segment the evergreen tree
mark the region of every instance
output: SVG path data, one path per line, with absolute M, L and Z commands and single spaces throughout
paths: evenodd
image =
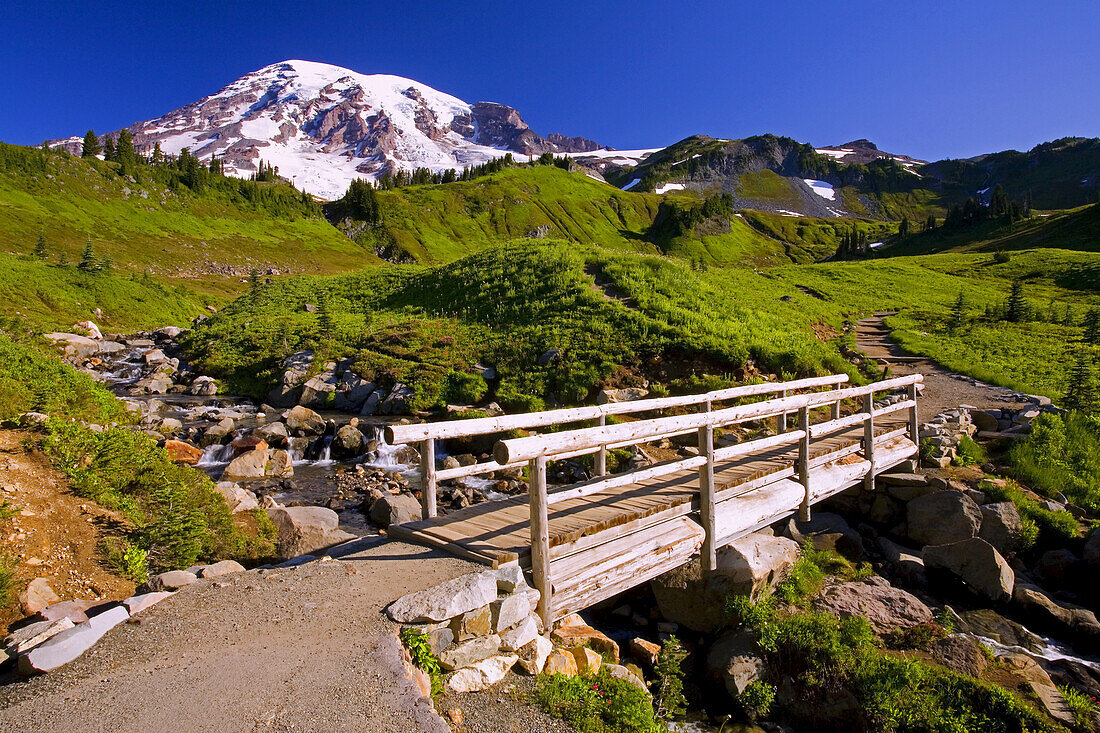
M 948 324 L 948 329 L 950 333 L 954 333 L 965 324 L 966 314 L 966 305 L 964 293 L 960 291 L 951 311 L 951 315 Z
M 32 251 L 33 256 L 38 259 L 46 259 L 47 255 L 46 244 L 44 236 L 40 234 Z
M 252 268 L 249 275 L 249 282 L 250 292 L 254 294 L 258 293 L 261 287 L 261 282 L 258 270 L 256 268 Z
M 121 165 L 121 171 L 124 175 L 132 172 L 137 162 L 137 158 L 133 143 L 132 134 L 124 128 L 119 134 L 118 138 L 115 144 L 115 158 Z
M 936 219 L 933 213 L 929 215 L 925 223 L 925 231 L 928 232 L 934 231 L 936 228 Z
M 1008 200 L 1003 186 L 999 182 L 995 187 L 992 194 L 990 202 L 990 207 L 994 215 L 1002 215 L 1008 212 Z
M 317 323 L 321 339 L 328 340 L 334 335 L 334 321 L 332 316 L 330 300 L 327 292 L 320 291 L 318 301 L 318 319 Z
M 158 141 L 155 143 L 150 161 L 152 165 L 160 165 L 165 162 L 165 157 Z
M 59 256 L 58 263 L 58 267 L 67 267 L 69 265 L 67 256 L 65 252 L 61 252 Z
M 1084 327 L 1083 340 L 1091 344 L 1100 345 L 1100 309 L 1092 308 L 1086 314 L 1083 325 Z
M 903 216 L 903 217 L 899 225 L 899 229 L 898 231 L 899 237 L 904 238 L 908 237 L 910 233 L 910 223 L 907 216 Z
M 84 138 L 82 148 L 82 157 L 87 158 L 91 158 L 96 156 L 100 153 L 102 149 L 96 136 L 93 130 L 89 128 Z
M 1009 296 L 1005 303 L 1005 320 L 1018 323 L 1027 320 L 1028 312 L 1028 307 L 1023 294 L 1023 285 L 1022 280 L 1016 278 L 1013 282 Z
M 93 272 L 98 269 L 99 263 L 95 256 L 91 241 L 89 240 L 84 248 L 80 262 L 78 264 L 78 269 L 87 272 Z
M 1097 407 L 1098 397 L 1092 369 L 1091 358 L 1085 349 L 1081 349 L 1078 353 L 1074 366 L 1071 372 L 1063 404 L 1066 409 L 1087 412 L 1093 412 Z
M 113 161 L 117 160 L 115 142 L 113 138 L 106 135 L 103 146 L 104 158 L 107 161 Z
M 109 273 L 113 267 L 113 261 L 109 254 L 105 254 L 98 264 L 98 270 L 105 273 Z

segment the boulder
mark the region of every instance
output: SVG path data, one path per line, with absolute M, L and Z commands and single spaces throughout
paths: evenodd
M 368 395 L 364 401 L 359 414 L 363 416 L 370 416 L 374 415 L 378 412 L 381 402 L 382 396 L 378 390 L 375 390 Z
M 420 520 L 422 516 L 422 508 L 419 501 L 410 494 L 384 494 L 371 505 L 370 512 L 370 519 L 382 527 L 387 527 L 393 524 L 403 524 Z
M 974 677 L 979 678 L 988 666 L 988 660 L 986 655 L 979 647 L 977 642 L 967 636 L 955 634 L 944 638 L 934 641 L 931 647 L 930 652 L 934 660 L 940 664 L 956 672 Z
M 243 488 L 232 482 L 219 481 L 214 488 L 223 496 L 231 513 L 238 513 L 249 512 L 259 507 L 259 501 L 253 492 Z
M 283 447 L 287 445 L 289 437 L 286 425 L 283 422 L 275 421 L 259 427 L 254 430 L 252 435 L 264 441 L 270 446 Z
M 165 442 L 164 447 L 170 460 L 175 463 L 190 465 L 197 465 L 205 453 L 202 449 L 179 440 L 170 439 Z
M 649 690 L 641 677 L 633 671 L 627 667 L 615 664 L 606 663 L 601 666 L 607 671 L 610 677 L 628 682 L 648 694 Z
M 338 385 L 335 394 L 334 407 L 338 410 L 349 412 L 358 412 L 376 387 L 375 383 L 367 381 L 349 372 L 344 375 Z
M 532 610 L 530 598 L 526 589 L 493 601 L 490 605 L 493 631 L 499 633 L 516 625 L 526 618 Z
M 538 624 L 536 617 L 529 615 L 512 628 L 502 631 L 499 635 L 501 639 L 501 650 L 508 652 L 517 652 L 539 637 Z
M 168 436 L 173 435 L 182 430 L 182 422 L 175 418 L 163 418 L 157 426 L 157 430 L 163 435 Z
M 292 460 L 288 452 L 280 449 L 269 449 L 267 452 L 268 458 L 265 470 L 265 476 L 277 478 L 287 478 L 293 476 L 294 472 Z
M 75 626 L 74 622 L 67 617 L 54 621 L 41 621 L 27 624 L 7 634 L 0 646 L 9 659 L 13 659 L 62 632 Z
M 979 537 L 986 541 L 1004 555 L 1018 549 L 1023 536 L 1023 526 L 1021 517 L 1014 503 L 1010 501 L 984 504 L 980 506 L 982 518 Z
M 325 372 L 309 379 L 303 384 L 299 400 L 299 405 L 306 407 L 319 409 L 329 407 L 335 399 L 334 393 L 337 386 L 337 378 L 333 372 Z
M 201 578 L 206 579 L 220 577 L 245 571 L 244 566 L 233 560 L 223 560 L 203 567 L 197 575 Z
M 645 397 L 649 394 L 648 390 L 640 388 L 622 388 L 620 389 L 607 389 L 601 390 L 597 396 L 597 404 L 604 404 L 632 401 L 641 399 Z
M 639 637 L 635 637 L 630 641 L 629 650 L 631 656 L 647 667 L 653 667 L 656 663 L 662 647 L 659 645 Z
M 516 651 L 519 658 L 519 664 L 528 674 L 533 675 L 541 674 L 553 649 L 553 643 L 543 636 L 536 636 L 533 640 Z
M 892 586 L 883 578 L 876 576 L 865 580 L 841 583 L 828 586 L 814 602 L 814 607 L 841 617 L 865 617 L 876 633 L 881 634 L 933 621 L 932 611 L 914 595 Z
M 130 615 L 132 616 L 158 603 L 174 593 L 167 591 L 159 591 L 141 594 L 133 596 L 122 601 L 123 605 L 128 609 Z
M 458 670 L 448 678 L 445 686 L 448 692 L 453 694 L 473 692 L 484 690 L 501 681 L 512 667 L 520 660 L 516 654 L 508 654 L 488 658 Z
M 1091 533 L 1083 549 L 1083 559 L 1090 565 L 1095 568 L 1100 567 L 1100 528 Z
M 216 381 L 212 377 L 201 375 L 192 382 L 188 389 L 188 394 L 199 396 L 212 396 L 217 394 L 218 386 Z
M 599 671 L 603 662 L 602 656 L 588 647 L 578 646 L 566 650 L 573 655 L 577 668 L 579 674 L 586 675 L 596 675 Z
M 55 603 L 39 611 L 36 617 L 46 621 L 57 621 L 63 618 L 67 618 L 76 624 L 88 621 L 87 611 L 100 603 L 96 601 L 77 599 Z
M 288 411 L 286 418 L 286 427 L 291 434 L 301 436 L 315 436 L 323 434 L 325 430 L 325 420 L 313 410 L 300 406 L 295 406 Z
M 769 590 L 782 581 L 799 556 L 799 545 L 791 539 L 758 533 L 746 536 L 719 550 L 717 556 L 717 570 L 713 573 L 703 574 L 698 558 L 653 580 L 650 584 L 662 615 L 667 619 L 703 633 L 710 633 L 728 622 L 723 610 L 726 596 L 757 594 Z
M 991 411 L 976 409 L 970 410 L 971 418 L 978 431 L 985 432 L 999 432 L 1000 410 L 995 416 Z
M 521 568 L 517 564 L 501 566 L 497 571 L 497 587 L 499 592 L 509 594 L 521 590 L 526 592 L 528 589 L 528 584 Z
M 86 359 L 98 353 L 99 345 L 95 340 L 76 334 L 55 332 L 44 334 L 44 338 L 54 343 L 60 347 L 64 355 L 72 359 Z
M 338 529 L 339 519 L 335 511 L 324 507 L 309 506 L 307 507 L 275 507 L 267 509 L 267 514 L 277 528 L 276 552 L 279 559 L 287 559 L 311 553 L 354 538 L 356 536 Z
M 1043 639 L 1020 624 L 1004 617 L 988 608 L 963 611 L 957 618 L 956 623 L 958 631 L 988 638 L 1004 646 L 1018 646 L 1036 653 L 1046 649 L 1047 644 Z
M 982 519 L 980 508 L 972 499 L 962 492 L 954 491 L 940 491 L 917 497 L 908 503 L 906 509 L 908 534 L 911 539 L 923 545 L 946 545 L 969 539 L 977 536 Z
M 197 582 L 197 576 L 193 573 L 182 570 L 173 570 L 151 577 L 143 584 L 142 589 L 147 592 L 174 591 Z
M 576 662 L 574 656 L 564 649 L 554 649 L 549 653 L 544 666 L 543 673 L 550 675 L 556 674 L 560 674 L 567 677 L 576 677 L 578 673 Z
M 393 602 L 387 609 L 387 613 L 391 620 L 400 623 L 444 621 L 489 604 L 497 598 L 497 574 L 493 571 L 485 571 L 459 577 L 430 588 L 408 594 Z
M 267 445 L 262 443 L 256 449 L 243 453 L 232 460 L 223 471 L 221 479 L 230 481 L 255 478 L 263 478 L 266 474 L 268 460 Z
M 1031 618 L 1048 628 L 1059 627 L 1069 636 L 1088 639 L 1094 642 L 1100 638 L 1100 622 L 1092 611 L 1076 606 L 1058 602 L 1040 587 L 1018 578 L 1013 593 L 1013 602 Z
M 331 450 L 334 456 L 341 458 L 351 458 L 360 455 L 363 451 L 364 441 L 364 437 L 357 427 L 350 425 L 343 425 L 336 433 L 331 444 Z
M 19 596 L 20 607 L 27 616 L 37 613 L 52 604 L 59 602 L 60 598 L 50 586 L 47 578 L 33 578 L 26 588 Z
M 1064 586 L 1081 575 L 1081 571 L 1084 564 L 1073 552 L 1065 548 L 1046 551 L 1040 558 L 1035 567 L 1036 572 L 1053 586 Z
M 756 651 L 755 636 L 751 631 L 740 630 L 722 635 L 711 645 L 706 658 L 707 675 L 715 682 L 723 686 L 731 697 L 737 699 L 751 683 L 761 679 L 765 672 L 765 664 Z
M 84 321 L 76 323 L 72 329 L 94 340 L 101 340 L 103 337 L 101 331 L 95 323 L 90 321 Z
M 579 615 L 574 613 L 567 616 L 560 620 L 559 625 L 551 634 L 551 639 L 563 646 L 586 646 L 602 654 L 607 654 L 613 663 L 618 663 L 620 658 L 618 645 L 609 637 L 585 623 Z
M 833 551 L 854 560 L 862 560 L 865 556 L 865 552 L 860 534 L 851 528 L 840 515 L 828 512 L 814 512 L 811 520 L 806 522 L 800 521 L 795 517 L 790 519 L 784 526 L 783 534 L 800 545 L 807 541 L 811 542 L 815 549 Z
M 91 618 L 87 622 L 61 632 L 27 652 L 19 660 L 19 673 L 26 676 L 48 672 L 76 659 L 99 640 L 110 629 L 129 618 L 129 614 L 126 607 L 119 605 Z
M 879 537 L 877 541 L 880 550 L 895 577 L 906 584 L 921 587 L 927 584 L 927 577 L 924 562 L 919 554 L 919 550 L 909 550 L 895 543 L 884 537 Z
M 1020 687 L 1029 688 L 1050 716 L 1065 726 L 1075 727 L 1074 717 L 1061 693 L 1052 681 L 1048 673 L 1030 656 L 1018 653 L 1007 653 L 998 656 L 997 661 L 1001 663 L 1003 671 L 1022 683 Z
M 397 414 L 404 414 L 409 412 L 409 404 L 415 394 L 412 388 L 399 382 L 397 382 L 378 408 L 382 414 L 388 415 Z
M 449 671 L 469 666 L 481 660 L 489 658 L 498 654 L 500 650 L 500 638 L 495 635 L 483 637 L 478 637 L 456 644 L 441 652 L 439 656 L 440 666 L 445 670 Z
M 930 575 L 935 571 L 942 571 L 960 580 L 975 593 L 995 602 L 1011 600 L 1015 579 L 1014 573 L 1005 560 L 991 544 L 977 537 L 947 544 L 926 546 L 922 553 L 926 568 Z
M 463 642 L 469 639 L 480 636 L 487 636 L 493 631 L 492 624 L 492 615 L 489 606 L 483 606 L 459 615 L 451 620 L 450 625 L 456 641 Z

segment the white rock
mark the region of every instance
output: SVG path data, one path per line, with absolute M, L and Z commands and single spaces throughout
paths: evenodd
M 72 661 L 89 649 L 110 629 L 129 618 L 129 614 L 125 606 L 120 605 L 112 608 L 90 619 L 86 622 L 58 634 L 32 649 L 19 659 L 18 668 L 21 675 L 30 675 L 48 672 Z
M 553 643 L 544 636 L 537 636 L 535 639 L 517 651 L 520 666 L 529 674 L 534 675 L 541 674 L 545 666 L 548 657 L 553 650 Z
M 156 604 L 173 594 L 172 592 L 164 591 L 159 591 L 136 595 L 126 599 L 122 602 L 127 608 L 131 616 Z
M 498 591 L 508 594 L 514 593 L 519 589 L 527 589 L 527 585 L 525 577 L 521 568 L 517 565 L 508 565 L 497 569 L 497 585 Z
M 443 621 L 486 605 L 494 601 L 497 595 L 497 571 L 485 571 L 480 573 L 465 575 L 443 583 L 434 587 L 408 594 L 393 602 L 387 609 L 387 613 L 392 620 L 399 623 L 407 623 L 433 621 Z
M 500 633 L 501 649 L 506 652 L 516 652 L 539 637 L 537 618 L 529 614 L 516 626 Z
M 41 621 L 24 626 L 9 634 L 4 640 L 3 648 L 12 656 L 26 652 L 65 630 L 73 628 L 75 624 L 70 618 L 64 617 L 54 621 Z
M 492 616 L 492 627 L 494 631 L 499 633 L 520 623 L 531 611 L 530 602 L 526 592 L 518 592 L 493 601 L 490 605 Z
M 520 660 L 516 654 L 509 654 L 489 658 L 458 670 L 446 681 L 446 689 L 452 693 L 464 693 L 484 690 L 502 680 L 509 670 Z

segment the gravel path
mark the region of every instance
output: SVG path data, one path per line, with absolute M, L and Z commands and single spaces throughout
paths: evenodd
M 944 369 L 932 360 L 924 357 L 915 357 L 904 350 L 890 339 L 891 329 L 882 322 L 887 313 L 858 320 L 856 344 L 859 350 L 869 357 L 889 365 L 890 376 L 901 376 L 916 373 L 924 374 L 924 389 L 919 402 L 920 417 L 923 422 L 941 412 L 965 404 L 983 409 L 1018 408 L 1028 404 L 1013 390 L 987 384 L 978 380 Z
M 248 572 L 192 585 L 113 630 L 84 656 L 53 674 L 0 686 L 0 731 L 289 731 L 446 732 L 450 727 L 426 705 L 404 674 L 396 628 L 380 613 L 388 603 L 404 594 L 482 568 L 435 551 L 373 537 L 342 548 L 338 559 L 326 559 L 295 568 Z M 511 704 L 512 718 L 522 720 L 530 710 Z M 477 709 L 465 710 L 467 720 L 477 720 Z

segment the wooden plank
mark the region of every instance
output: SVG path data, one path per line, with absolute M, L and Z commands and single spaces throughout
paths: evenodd
M 909 387 L 909 400 L 912 404 L 909 414 L 909 420 L 910 438 L 914 444 L 919 445 L 919 430 L 918 407 L 917 401 L 918 397 L 918 386 L 915 384 Z
M 600 479 L 594 479 L 569 488 L 556 491 L 549 494 L 549 501 L 551 505 L 605 491 L 614 488 L 642 482 L 650 479 L 684 472 L 701 466 L 705 461 L 705 457 L 693 457 L 674 461 L 664 462 L 631 472 Z

